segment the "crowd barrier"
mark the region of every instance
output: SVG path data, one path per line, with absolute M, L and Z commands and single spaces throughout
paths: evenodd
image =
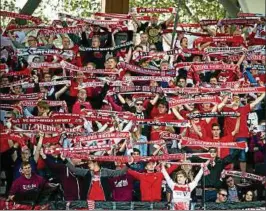
M 42 204 L 35 204 L 34 202 L 30 202 L 26 204 L 21 204 L 10 202 L 1 201 L 0 206 L 1 210 L 11 209 L 14 210 L 74 210 L 95 210 L 93 209 L 102 210 L 167 210 L 168 206 L 167 202 L 112 202 L 76 201 L 69 202 L 65 201 L 52 201 L 48 203 Z M 195 204 L 195 210 L 265 210 L 266 205 L 266 201 L 253 201 L 255 202 L 250 202 L 220 203 L 208 202 L 204 204 L 204 208 L 200 203 Z

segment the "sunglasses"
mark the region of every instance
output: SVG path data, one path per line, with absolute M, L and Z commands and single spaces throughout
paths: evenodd
M 142 106 L 144 104 L 140 103 L 136 103 L 137 106 Z
M 209 150 L 210 153 L 216 153 L 218 151 L 214 150 Z
M 227 197 L 227 194 L 224 194 L 220 193 L 218 194 L 224 196 L 222 197 Z

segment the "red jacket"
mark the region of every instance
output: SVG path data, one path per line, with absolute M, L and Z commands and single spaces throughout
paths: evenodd
M 128 168 L 128 173 L 134 177 L 136 179 L 140 181 L 141 199 L 143 201 L 161 201 L 161 191 L 162 181 L 164 178 L 163 174 L 161 172 L 149 173 L 140 173 L 136 171 L 129 169 Z M 173 165 L 168 169 L 167 170 L 168 174 L 171 174 L 177 167 L 177 165 Z

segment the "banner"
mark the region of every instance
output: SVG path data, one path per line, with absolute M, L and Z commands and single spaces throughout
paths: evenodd
M 11 119 L 11 123 L 16 124 L 77 124 L 82 125 L 84 121 L 82 119 L 64 118 L 60 118 L 42 117 L 35 116 L 33 117 L 25 118 L 21 118 Z
M 117 65 L 118 67 L 119 68 L 126 69 L 130 71 L 131 72 L 133 72 L 146 75 L 157 76 L 174 76 L 176 75 L 176 71 L 172 69 L 164 71 L 151 69 L 145 68 L 144 68 L 130 64 L 129 64 L 125 62 L 121 62 Z
M 219 102 L 219 98 L 216 96 L 204 97 L 200 97 L 196 96 L 192 98 L 187 98 L 171 97 L 169 103 L 169 107 L 172 108 L 177 106 L 178 105 L 187 104 L 198 103 L 202 104 L 200 103 L 217 103 Z
M 79 26 L 72 27 L 68 27 L 60 28 L 52 27 L 49 29 L 41 29 L 38 33 L 39 35 L 43 35 L 45 36 L 49 35 L 53 34 L 51 35 L 64 34 L 76 34 L 81 33 L 86 30 L 86 26 L 85 26 L 77 25 Z
M 22 94 L 18 95 L 10 94 L 0 94 L 0 100 L 17 100 L 15 101 L 20 100 L 35 100 L 42 99 L 44 95 L 43 93 L 32 93 L 30 94 Z
M 139 7 L 135 8 L 132 8 L 132 11 L 139 13 L 176 13 L 176 12 L 175 8 L 169 7 L 171 8 L 148 8 Z
M 184 153 L 180 153 L 176 154 L 168 154 L 157 156 L 133 156 L 134 162 L 153 162 L 160 161 L 179 160 L 185 160 L 185 158 L 189 158 L 195 156 L 201 157 L 205 157 L 206 159 L 210 159 L 210 153 L 197 153 L 189 154 Z M 70 154 L 66 154 L 66 157 L 79 159 L 90 160 L 100 161 L 111 162 L 115 162 L 128 163 L 130 160 L 131 162 L 132 157 L 124 156 L 110 156 L 112 155 L 104 156 L 99 156 L 82 154 L 72 153 L 68 153 Z
M 181 145 L 184 146 L 189 146 L 187 147 L 193 146 L 208 147 L 223 148 L 240 149 L 246 149 L 247 147 L 247 143 L 245 142 L 208 142 L 203 140 L 199 140 L 187 137 L 182 137 L 181 141 Z
M 182 127 L 189 127 L 189 122 L 186 120 L 171 120 L 167 121 L 158 119 L 137 119 L 133 121 L 140 125 L 157 126 L 165 126 Z
M 191 113 L 187 116 L 191 119 L 196 118 L 205 118 L 220 117 L 238 117 L 238 114 L 235 112 L 209 112 L 205 113 Z
M 35 125 L 31 128 L 38 131 L 42 131 L 44 133 L 60 133 L 58 134 L 67 133 L 75 133 L 79 134 L 80 132 L 80 135 L 86 131 L 84 129 L 79 127 L 71 128 L 57 128 L 53 126 L 44 124 L 37 124 Z
M 204 49 L 205 53 L 210 55 L 211 54 L 230 54 L 243 53 L 244 51 L 243 47 L 208 47 Z
M 170 80 L 174 80 L 173 79 L 172 77 L 162 76 L 125 76 L 124 75 L 123 80 L 128 81 L 160 81 L 169 82 Z
M 109 139 L 129 139 L 130 137 L 130 133 L 128 132 L 94 132 L 96 133 L 92 133 L 87 136 L 78 136 L 74 138 L 74 142 L 82 142 L 93 141 Z
M 41 100 L 47 103 L 50 107 L 54 107 L 61 106 L 65 108 L 67 108 L 67 105 L 65 101 L 53 101 Z M 35 107 L 39 101 L 40 100 L 27 100 L 25 101 L 21 101 L 21 105 L 27 107 Z
M 122 94 L 126 94 L 141 93 L 146 93 L 144 92 L 151 93 L 162 93 L 162 91 L 161 87 L 142 86 L 123 86 L 119 87 L 114 87 L 112 91 L 116 93 Z
M 30 62 L 28 68 L 35 69 L 48 68 L 52 69 L 53 67 L 54 69 L 61 68 L 61 64 L 59 63 L 43 62 L 34 63 L 36 62 Z
M 36 55 L 57 55 L 63 57 L 72 57 L 74 56 L 74 52 L 71 50 L 67 50 L 51 49 L 33 48 L 17 48 L 16 50 L 17 56 L 21 56 Z
M 83 47 L 79 47 L 79 51 L 101 51 L 99 52 L 108 51 L 116 51 L 116 50 L 132 46 L 134 44 L 133 41 L 130 41 L 119 45 L 117 45 L 114 47 L 103 48 L 99 48 Z
M 89 154 L 87 153 L 95 152 L 106 151 L 111 150 L 111 146 L 109 145 L 101 145 L 99 146 L 80 147 L 76 147 L 64 148 L 60 147 L 54 148 L 45 148 L 44 153 L 47 154 L 59 154 L 63 153 L 65 155 L 71 154 L 72 152 L 79 153 L 84 153 Z
M 79 67 L 72 64 L 63 60 L 63 61 L 60 62 L 61 65 L 63 69 L 69 70 L 70 71 L 83 72 L 85 74 L 96 74 L 113 75 L 118 75 L 119 73 L 118 71 L 111 69 L 90 69 L 86 67 Z
M 224 178 L 226 176 L 231 176 L 243 178 L 248 179 L 260 181 L 260 182 L 264 183 L 266 182 L 266 178 L 265 176 L 261 176 L 245 172 L 233 171 L 227 170 L 223 170 L 221 174 L 221 178 Z

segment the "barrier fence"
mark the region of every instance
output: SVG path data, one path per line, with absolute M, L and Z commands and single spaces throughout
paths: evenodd
M 67 209 L 74 210 L 95 210 L 93 209 L 102 210 L 167 210 L 168 206 L 167 202 L 111 202 L 77 201 L 68 202 L 66 201 L 52 201 L 48 203 L 44 204 L 34 204 L 34 202 L 30 202 L 26 204 L 19 204 L 2 200 L 0 202 L 0 206 L 1 210 L 5 210 L 9 209 L 16 210 L 69 210 Z M 195 210 L 265 210 L 266 202 L 264 201 L 256 201 L 250 202 L 221 203 L 207 202 L 203 208 L 199 203 L 195 203 Z

